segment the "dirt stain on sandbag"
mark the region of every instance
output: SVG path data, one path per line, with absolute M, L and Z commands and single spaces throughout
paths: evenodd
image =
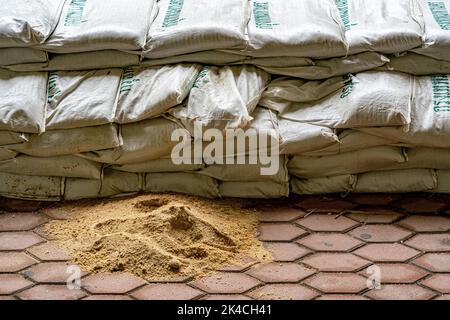
M 161 280 L 189 276 L 198 277 L 220 269 L 231 264 L 239 264 L 243 257 L 249 257 L 262 262 L 270 261 L 271 255 L 256 238 L 258 219 L 256 212 L 244 208 L 238 203 L 210 200 L 178 195 L 144 195 L 132 199 L 93 201 L 87 201 L 67 204 L 57 209 L 73 212 L 68 220 L 54 220 L 45 225 L 45 230 L 63 247 L 69 250 L 74 258 L 74 262 L 88 272 L 130 272 L 149 280 Z

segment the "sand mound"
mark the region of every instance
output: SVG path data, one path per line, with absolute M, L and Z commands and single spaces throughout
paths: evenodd
M 54 220 L 46 225 L 46 231 L 64 247 L 70 251 L 76 263 L 88 272 L 105 272 L 128 271 L 149 280 L 158 280 L 184 276 L 201 276 L 232 263 L 238 264 L 242 257 L 249 256 L 259 261 L 269 261 L 270 255 L 256 238 L 257 217 L 256 212 L 244 209 L 238 204 L 226 204 L 222 201 L 215 201 L 180 195 L 147 195 L 129 199 L 74 203 L 57 209 L 71 211 L 71 218 L 67 220 Z

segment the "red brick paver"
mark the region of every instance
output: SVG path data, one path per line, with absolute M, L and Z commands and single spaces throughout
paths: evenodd
M 400 285 L 382 285 L 382 288 L 378 290 L 376 289 L 370 291 L 366 296 L 373 299 L 382 300 L 425 300 L 433 298 L 437 294 L 432 291 L 424 288 L 417 285 L 399 284 Z

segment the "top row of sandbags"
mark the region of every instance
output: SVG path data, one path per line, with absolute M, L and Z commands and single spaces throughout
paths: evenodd
M 431 1 L 425 0 L 229 0 L 136 0 L 130 1 L 113 0 L 0 0 L 0 48 L 15 47 L 32 47 L 56 53 L 70 53 L 111 49 L 137 53 L 152 59 L 210 50 L 224 50 L 252 57 L 276 57 L 283 56 L 308 57 L 317 59 L 342 56 L 368 51 L 375 51 L 388 54 L 411 51 L 445 60 L 450 60 L 450 0 Z

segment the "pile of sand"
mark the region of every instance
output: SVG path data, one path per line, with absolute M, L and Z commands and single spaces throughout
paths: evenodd
M 71 253 L 74 258 L 74 262 L 88 272 L 130 272 L 149 280 L 157 280 L 175 278 L 182 276 L 201 276 L 231 264 L 238 264 L 242 257 L 249 256 L 259 261 L 268 261 L 271 257 L 256 237 L 258 220 L 256 212 L 244 209 L 238 203 L 233 204 L 187 196 L 173 195 L 144 195 L 132 199 L 93 201 L 87 201 L 64 205 L 57 209 L 72 213 L 68 220 L 54 220 L 46 225 L 46 232 Z

